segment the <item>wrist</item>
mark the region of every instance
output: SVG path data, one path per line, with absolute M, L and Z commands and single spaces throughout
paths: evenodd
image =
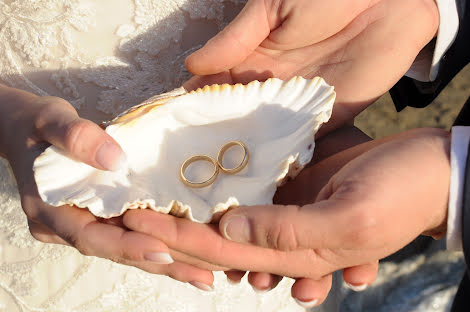
M 440 130 L 442 131 L 435 137 L 433 144 L 435 148 L 430 149 L 430 153 L 435 151 L 436 159 L 437 161 L 441 162 L 441 166 L 436 163 L 435 169 L 441 168 L 440 177 L 447 187 L 446 189 L 440 189 L 435 191 L 435 194 L 441 194 L 447 199 L 443 205 L 437 205 L 436 211 L 430 211 L 431 215 L 430 222 L 428 226 L 422 234 L 433 237 L 435 239 L 440 239 L 445 236 L 447 229 L 448 208 L 449 192 L 448 187 L 450 183 L 450 147 L 451 141 L 449 132 Z

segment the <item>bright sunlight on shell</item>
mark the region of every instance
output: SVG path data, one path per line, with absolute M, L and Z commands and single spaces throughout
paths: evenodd
M 336 92 L 321 78 L 317 77 L 311 80 L 295 77 L 288 81 L 269 79 L 265 82 L 254 81 L 246 85 L 214 85 L 188 92 L 182 88 L 154 97 L 122 114 L 109 123 L 105 130 L 123 147 L 128 159 L 128 168 L 116 172 L 102 171 L 68 158 L 58 148 L 51 146 L 34 161 L 34 171 L 39 193 L 44 202 L 54 206 L 67 204 L 89 209 L 96 216 L 107 218 L 121 215 L 128 209 L 147 208 L 205 223 L 217 220 L 227 209 L 241 205 L 260 205 L 271 204 L 277 187 L 289 177 L 295 177 L 312 158 L 314 147 L 314 136 L 320 126 L 330 118 Z M 206 155 L 216 158 L 219 150 L 225 143 L 235 140 L 242 141 L 248 148 L 250 156 L 247 166 L 238 173 L 229 175 L 221 172 L 213 184 L 203 188 L 191 188 L 184 184 L 180 177 L 180 167 L 185 160 L 194 155 Z M 192 180 L 204 180 L 211 175 L 213 168 L 210 163 L 200 161 L 190 165 L 184 174 Z M 223 160 L 223 166 L 234 167 L 243 157 L 243 149 L 237 145 L 227 150 Z

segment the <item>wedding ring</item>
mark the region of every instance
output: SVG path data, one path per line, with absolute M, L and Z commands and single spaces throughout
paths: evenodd
M 239 141 L 230 141 L 220 148 L 217 158 L 217 161 L 218 165 L 223 172 L 227 174 L 234 174 L 242 170 L 247 165 L 249 158 L 249 152 L 247 147 L 243 142 Z M 225 152 L 231 147 L 236 145 L 238 145 L 242 147 L 244 151 L 244 155 L 243 158 L 241 162 L 237 167 L 233 168 L 225 168 L 222 163 L 222 162 Z
M 184 184 L 190 187 L 195 188 L 200 188 L 205 187 L 212 184 L 218 176 L 219 170 L 219 166 L 217 162 L 212 157 L 204 155 L 196 155 L 187 159 L 182 165 L 180 171 L 180 176 Z M 185 171 L 189 165 L 198 161 L 206 161 L 212 163 L 214 167 L 214 171 L 211 177 L 207 180 L 200 182 L 195 182 L 188 179 L 184 176 Z

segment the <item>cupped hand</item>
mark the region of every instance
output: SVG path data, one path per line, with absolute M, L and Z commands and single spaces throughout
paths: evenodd
M 337 98 L 331 121 L 321 131 L 322 135 L 353 119 L 358 113 L 393 86 L 406 72 L 421 49 L 435 36 L 439 23 L 439 14 L 434 0 L 414 0 L 406 1 L 384 0 L 333 0 L 329 1 L 315 0 L 249 0 L 243 9 L 233 21 L 202 48 L 188 57 L 186 63 L 188 70 L 197 76 L 186 83 L 185 88 L 191 89 L 212 83 L 246 83 L 254 79 L 263 80 L 272 77 L 287 79 L 297 75 L 309 78 L 320 75 L 337 90 Z
M 44 203 L 39 196 L 32 169 L 34 160 L 50 143 L 64 150 L 68 156 L 102 170 L 115 170 L 126 163 L 125 155 L 116 141 L 97 125 L 90 121 L 80 118 L 74 108 L 65 100 L 55 97 L 41 97 L 15 89 L 0 86 L 0 93 L 3 97 L 2 116 L 8 116 L 1 122 L 0 137 L 0 154 L 6 157 L 10 163 L 17 181 L 23 208 L 27 216 L 29 228 L 33 237 L 42 242 L 68 245 L 74 247 L 83 254 L 105 258 L 121 263 L 135 266 L 149 272 L 167 275 L 177 280 L 193 283 L 196 287 L 209 289 L 213 282 L 212 272 L 182 262 L 174 261 L 167 246 L 155 237 L 136 231 L 131 231 L 124 227 L 119 219 L 103 220 L 92 215 L 88 210 L 70 206 L 53 207 Z M 176 253 L 171 253 L 178 258 L 182 258 Z
M 346 280 L 355 285 L 367 285 L 375 279 L 378 261 L 405 246 L 420 234 L 429 235 L 439 239 L 445 234 L 449 177 L 449 142 L 448 133 L 438 129 L 422 129 L 403 134 L 366 152 L 348 163 L 333 176 L 317 196 L 311 197 L 308 187 L 317 176 L 308 172 L 282 189 L 278 194 L 278 200 L 291 206 L 257 207 L 243 208 L 229 212 L 220 220 L 220 227 L 225 237 L 237 241 L 280 250 L 311 250 L 322 260 L 341 269 Z M 293 287 L 293 296 L 305 302 L 320 298 L 325 292 L 323 278 L 317 281 L 304 279 L 299 279 Z
M 213 263 L 241 270 L 270 273 L 298 278 L 292 289 L 293 296 L 303 302 L 322 301 L 326 296 L 330 282 L 329 274 L 337 270 L 357 267 L 346 279 L 354 285 L 374 281 L 377 261 L 402 248 L 419 235 L 424 234 L 440 237 L 445 233 L 449 176 L 449 133 L 436 129 L 423 129 L 408 132 L 386 139 L 365 143 L 336 154 L 303 171 L 300 176 L 281 189 L 277 196 L 282 205 L 236 208 L 225 214 L 219 224 L 221 234 L 208 230 L 207 226 L 150 212 L 145 215 L 127 214 L 123 221 L 129 228 L 138 228 L 142 231 L 158 238 L 173 248 Z M 319 193 L 315 191 L 319 179 L 328 181 Z M 200 244 L 199 237 L 204 237 L 204 245 Z

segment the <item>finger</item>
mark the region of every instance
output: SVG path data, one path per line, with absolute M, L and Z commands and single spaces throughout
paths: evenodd
M 263 272 L 250 272 L 248 275 L 248 281 L 256 292 L 263 293 L 271 290 L 275 288 L 279 283 L 282 279 L 282 276 L 272 274 Z
M 124 226 L 122 219 L 122 216 L 117 216 L 119 217 L 108 218 L 110 219 L 102 218 L 97 218 L 97 221 L 102 222 L 100 223 L 108 224 L 120 227 L 125 228 L 125 224 Z
M 376 147 L 392 141 L 404 140 L 416 137 L 424 137 L 435 132 L 415 130 L 388 137 L 363 143 L 336 154 L 305 170 L 293 181 L 280 188 L 275 198 L 277 203 L 288 203 L 296 205 L 285 206 L 279 205 L 269 206 L 241 207 L 233 209 L 225 214 L 219 222 L 219 229 L 224 237 L 238 242 L 254 244 L 259 246 L 284 250 L 293 250 L 299 248 L 337 248 L 341 249 L 358 246 L 366 247 L 360 243 L 370 244 L 372 240 L 367 233 L 377 200 L 371 197 L 373 193 L 368 191 L 369 188 L 358 179 L 354 185 L 350 184 L 343 185 L 340 192 L 333 197 L 334 185 L 329 179 L 350 161 Z M 316 203 L 307 205 L 314 201 Z
M 212 271 L 226 271 L 230 269 L 230 268 L 207 262 L 203 260 L 184 253 L 170 248 L 170 253 L 174 260 L 180 262 L 192 265 L 205 270 Z
M 306 249 L 329 248 L 344 248 L 353 247 L 352 243 L 355 239 L 356 231 L 359 227 L 352 224 L 352 220 L 357 219 L 361 208 L 368 212 L 367 203 L 359 200 L 330 199 L 332 198 L 301 207 L 292 205 L 284 206 L 280 205 L 243 207 L 236 208 L 226 213 L 219 222 L 219 228 L 222 235 L 232 241 L 285 251 L 290 251 Z M 330 184 L 324 187 L 329 188 Z
M 308 308 L 314 307 L 322 304 L 327 297 L 332 285 L 332 275 L 330 274 L 318 280 L 309 279 L 305 278 L 299 279 L 294 283 L 291 289 L 291 296 L 295 299 L 297 303 L 303 307 Z
M 41 202 L 40 216 L 39 217 L 45 225 L 52 229 L 61 237 L 85 255 L 95 256 L 109 259 L 119 262 L 121 258 L 130 261 L 150 261 L 159 264 L 168 264 L 174 262 L 169 253 L 168 247 L 159 240 L 151 236 L 137 232 L 127 230 L 117 226 L 100 222 L 86 209 L 69 206 L 52 207 Z
M 159 239 L 171 248 L 213 264 L 245 271 L 265 272 L 292 277 L 306 276 L 311 277 L 318 277 L 320 272 L 332 272 L 334 268 L 320 257 L 315 256 L 314 252 L 305 254 L 303 250 L 286 253 L 272 249 L 260 248 L 256 246 L 240 244 L 227 240 L 220 234 L 217 225 L 211 224 L 199 224 L 186 219 L 174 217 L 170 215 L 159 213 L 149 210 L 144 210 L 138 213 L 134 211 L 128 211 L 123 218 L 124 224 L 130 229 L 135 229 Z M 289 265 L 293 261 L 298 261 L 298 266 Z
M 279 20 L 279 27 L 273 29 L 267 41 L 263 43 L 263 47 L 286 50 L 304 47 L 324 40 L 338 33 L 363 11 L 376 4 L 379 0 L 358 0 L 354 1 L 334 0 L 328 1 L 296 1 L 294 5 L 281 5 L 275 14 Z
M 377 277 L 378 273 L 378 260 L 370 263 L 353 267 L 343 269 L 343 278 L 347 287 L 355 291 L 360 291 L 365 290 L 368 286 L 374 282 Z
M 235 284 L 239 283 L 246 273 L 246 271 L 234 270 L 224 271 L 225 275 L 226 273 L 227 278 L 230 283 L 235 283 Z
M 185 283 L 189 283 L 195 287 L 205 291 L 209 291 L 213 290 L 214 277 L 211 271 L 209 271 L 196 267 L 192 265 L 176 261 L 170 264 L 165 265 L 152 263 L 147 261 L 143 262 L 129 261 L 123 261 L 122 264 L 131 265 L 150 273 L 155 274 L 165 275 L 171 278 Z
M 270 30 L 265 5 L 265 1 L 250 0 L 236 18 L 218 34 L 207 42 L 204 47 L 190 55 L 186 60 L 186 67 L 192 73 L 198 75 L 206 75 L 215 74 L 231 68 L 240 63 L 257 48 L 262 41 L 269 35 Z
M 80 118 L 74 108 L 66 101 L 60 98 L 42 97 L 39 110 L 34 123 L 37 135 L 42 139 L 62 149 L 70 157 L 102 170 L 117 170 L 124 166 L 126 159 L 124 153 L 119 145 L 113 138 L 97 125 L 90 121 Z
M 196 89 L 201 88 L 207 85 L 218 84 L 225 84 L 223 83 L 233 84 L 233 80 L 231 76 L 229 71 L 225 71 L 220 73 L 211 75 L 203 76 L 194 76 L 184 83 L 183 86 L 188 92 Z
M 45 225 L 37 223 L 29 219 L 28 220 L 28 224 L 29 230 L 32 236 L 37 240 L 44 243 L 60 244 L 64 245 L 71 246 L 70 244 L 57 235 L 47 227 Z
M 187 282 L 199 289 L 205 291 L 211 291 L 215 288 L 213 287 L 214 277 L 212 272 L 198 268 L 194 266 L 183 263 L 177 262 L 169 265 L 165 274 L 166 275 L 176 280 L 183 282 Z
M 37 239 L 44 242 L 62 244 L 75 247 L 82 253 L 86 255 L 102 257 L 120 263 L 133 265 L 149 272 L 170 275 L 174 278 L 186 282 L 191 281 L 196 278 L 205 282 L 209 281 L 208 276 L 212 276 L 211 271 L 227 269 L 208 264 L 198 259 L 194 259 L 181 253 L 169 251 L 167 247 L 157 239 L 137 232 L 128 231 L 115 224 L 122 225 L 122 218 L 112 218 L 115 220 L 111 224 L 106 221 L 92 221 L 83 227 L 82 236 L 75 237 L 72 233 L 59 232 L 64 236 L 68 237 L 69 243 L 48 229 L 45 225 L 36 223 L 31 221 L 33 236 Z M 174 261 L 170 253 L 175 254 L 175 259 L 179 260 L 179 267 L 184 263 L 185 272 L 188 272 L 188 277 L 169 270 L 162 272 L 161 265 L 172 264 Z M 85 209 L 71 207 L 69 208 L 82 210 L 87 214 Z M 203 276 L 204 278 L 198 278 L 198 276 Z M 91 215 L 90 220 L 94 220 Z M 118 238 L 122 242 L 117 242 Z M 66 228 L 70 229 L 71 225 Z

